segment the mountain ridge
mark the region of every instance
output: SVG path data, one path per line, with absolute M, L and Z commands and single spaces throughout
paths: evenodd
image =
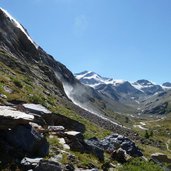
M 159 85 L 145 79 L 138 80 L 135 82 L 131 82 L 123 80 L 117 80 L 110 78 L 103 77 L 96 73 L 91 71 L 86 71 L 79 73 L 75 74 L 76 79 L 77 79 L 84 84 L 93 88 L 99 92 L 100 93 L 104 94 L 108 97 L 114 100 L 116 100 L 122 103 L 137 109 L 137 113 L 139 113 L 140 107 L 142 112 L 142 113 L 151 111 L 154 111 L 153 108 L 161 108 L 156 106 L 155 107 L 155 102 L 162 93 L 164 94 L 171 90 L 171 84 L 168 82 L 161 85 Z M 150 99 L 154 102 L 153 106 L 151 103 L 151 107 L 144 102 L 149 101 L 150 101 Z M 162 107 L 162 104 L 166 104 L 165 103 L 164 101 L 161 105 Z M 146 106 L 148 106 L 148 110 L 147 111 Z M 153 100 L 155 96 L 156 100 Z M 165 107 L 168 105 L 163 105 Z M 156 103 L 159 105 L 160 107 L 160 104 Z M 159 112 L 162 113 L 164 112 Z
M 158 85 L 162 87 L 165 86 L 169 88 L 170 86 L 171 88 L 171 82 L 166 82 L 159 84 L 156 83 L 152 81 L 150 81 L 146 79 L 140 79 L 136 81 L 132 81 L 120 79 L 116 79 L 108 77 L 104 77 L 100 75 L 93 71 L 89 71 L 87 70 L 77 73 L 74 74 L 77 79 L 80 80 L 80 79 L 86 77 L 84 76 L 88 77 L 87 74 L 90 74 L 91 76 L 96 75 L 102 79 L 104 80 L 102 82 L 107 84 L 111 84 L 116 82 L 116 84 L 118 84 L 124 82 L 129 82 L 131 84 L 137 83 L 139 84 L 143 84 L 147 86 L 148 85 Z M 105 81 L 106 79 L 106 83 Z M 110 82 L 107 82 L 108 81 Z

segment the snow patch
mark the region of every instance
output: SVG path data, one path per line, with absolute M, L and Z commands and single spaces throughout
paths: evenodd
M 166 87 L 168 86 L 159 85 L 165 90 L 170 90 L 171 88 L 171 87 Z
M 90 71 L 87 72 L 83 74 L 80 74 L 76 75 L 76 78 L 79 80 L 84 77 L 88 74 L 92 72 Z
M 143 130 L 148 130 L 148 129 L 140 125 L 134 125 L 135 128 L 137 128 L 137 127 Z

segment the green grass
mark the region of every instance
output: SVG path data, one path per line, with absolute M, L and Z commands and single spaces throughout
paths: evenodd
M 69 109 L 66 108 L 66 107 L 58 105 L 58 106 L 53 107 L 52 111 L 57 112 L 55 113 L 59 113 L 65 116 L 74 120 L 78 121 L 84 125 L 85 125 L 86 129 L 85 134 L 84 132 L 84 136 L 86 139 L 96 136 L 94 137 L 102 138 L 106 137 L 106 136 L 111 134 L 111 132 L 107 130 L 102 128 L 82 117 L 73 111 Z
M 157 165 L 152 162 L 150 162 L 144 161 L 138 158 L 133 160 L 132 161 L 127 163 L 122 166 L 124 167 L 119 168 L 119 170 L 117 171 L 164 171 L 161 167 Z
M 171 141 L 169 141 L 168 146 L 169 150 L 171 150 Z
M 58 148 L 63 149 L 63 147 L 61 143 L 60 145 L 58 138 L 54 136 L 53 138 L 47 138 L 47 140 L 49 143 L 49 144 Z
M 151 154 L 158 152 L 166 154 L 169 158 L 171 158 L 171 154 L 167 149 L 165 144 L 170 138 L 171 140 L 171 133 L 170 135 L 171 129 L 171 114 L 169 114 L 168 113 L 167 118 L 161 119 L 151 118 L 137 119 L 135 123 L 133 124 L 138 125 L 140 125 L 140 122 L 142 122 L 146 123 L 146 125 L 142 127 L 148 128 L 148 132 L 150 136 L 150 133 L 152 130 L 153 134 L 153 135 L 149 137 L 149 138 L 153 140 L 154 142 L 159 141 L 163 144 L 163 146 L 162 148 L 158 148 L 151 145 L 147 145 L 136 142 L 138 143 L 137 145 L 142 149 L 145 156 L 149 158 Z M 146 133 L 145 130 L 144 130 L 137 128 L 133 128 L 134 131 L 138 132 L 138 134 L 143 137 L 144 137 Z
M 14 78 L 13 81 L 13 82 L 15 85 L 16 86 L 19 88 L 22 88 L 23 87 L 22 82 Z
M 88 169 L 90 166 L 91 165 L 93 164 L 95 167 L 100 168 L 102 164 L 96 157 L 91 154 L 76 152 L 72 152 L 76 157 L 76 159 L 77 163 L 76 163 L 78 167 Z
M 102 139 L 111 133 L 110 131 L 106 130 L 95 124 L 82 117 L 76 112 L 71 108 L 67 107 L 67 103 L 66 100 L 63 104 L 63 99 L 54 94 L 48 95 L 45 94 L 46 88 L 42 86 L 35 84 L 35 80 L 28 75 L 23 75 L 19 72 L 17 70 L 15 71 L 0 62 L 0 92 L 8 96 L 7 100 L 20 100 L 28 102 L 39 103 L 43 105 L 55 113 L 58 113 L 72 119 L 84 124 L 86 129 L 83 136 L 87 139 L 95 136 L 100 139 Z M 171 116 L 166 120 L 155 123 L 157 122 L 147 124 L 147 127 L 154 133 L 152 138 L 158 140 L 165 142 L 171 137 L 168 133 L 171 132 Z M 93 163 L 95 165 L 100 169 L 100 162 L 93 156 L 89 154 L 83 153 L 74 153 L 81 166 L 88 167 L 89 163 Z M 137 124 L 141 121 L 145 121 L 136 118 L 132 118 L 126 115 L 122 115 L 115 113 L 111 112 L 111 116 L 115 119 L 120 123 L 127 126 L 132 128 L 133 124 Z M 138 145 L 144 152 L 145 156 L 149 157 L 153 153 L 159 152 L 163 152 L 171 158 L 171 154 L 168 151 L 157 148 L 156 147 L 139 144 Z M 59 140 L 53 139 L 49 139 L 50 144 L 54 145 L 61 148 L 61 146 L 58 141 Z M 4 84 L 14 91 L 11 93 L 6 93 L 3 88 Z M 142 136 L 144 136 L 144 131 L 136 129 L 136 131 Z M 49 83 L 44 83 L 47 87 L 54 86 Z M 0 51 L 0 55 L 4 55 L 5 52 Z M 65 155 L 63 161 L 65 162 L 67 160 Z M 160 127 L 157 126 L 159 123 Z M 171 146 L 169 143 L 169 148 Z M 5 54 L 7 56 L 9 54 Z M 1 98 L 0 101 L 1 103 Z

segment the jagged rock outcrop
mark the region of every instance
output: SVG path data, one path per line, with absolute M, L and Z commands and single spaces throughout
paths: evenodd
M 44 159 L 42 158 L 32 158 L 24 157 L 21 161 L 21 166 L 22 170 L 25 170 L 23 171 L 28 170 L 34 169 L 37 165 L 38 167 L 39 162 Z
M 48 150 L 49 146 L 47 141 L 42 135 L 37 132 L 29 125 L 19 125 L 14 128 L 15 129 L 5 131 L 1 131 L 0 134 L 1 139 L 5 140 L 8 144 L 12 145 L 14 148 L 22 150 L 28 157 L 36 157 L 34 156 L 40 157 L 44 157 L 48 154 Z
M 15 108 L 11 107 L 4 106 L 0 106 L 0 130 L 8 130 L 10 128 L 15 128 L 17 125 L 22 124 L 22 125 L 27 124 L 34 121 L 34 116 L 30 114 L 27 114 L 23 112 L 17 111 Z
M 140 150 L 135 144 L 135 143 L 128 138 L 118 134 L 113 134 L 107 137 L 102 140 L 98 140 L 97 138 L 92 138 L 86 141 L 89 145 L 93 144 L 93 145 L 98 147 L 110 153 L 112 153 L 114 151 L 119 149 L 120 148 L 126 151 L 126 153 L 130 155 L 131 156 L 136 157 L 143 156 L 142 152 Z
M 59 163 L 51 161 L 45 160 L 41 160 L 34 170 L 35 171 L 62 171 L 61 165 Z
M 28 157 L 45 157 L 48 153 L 49 149 L 49 145 L 47 141 L 44 136 L 35 130 L 29 123 L 32 122 L 36 122 L 34 115 L 35 114 L 30 114 L 23 112 L 17 110 L 16 108 L 7 106 L 0 106 L 0 158 L 1 164 L 0 166 L 5 166 L 12 162 L 16 160 L 20 161 L 23 157 L 27 156 Z
M 126 163 L 129 158 L 128 153 L 127 155 L 126 151 L 121 148 L 118 149 L 113 151 L 111 157 L 112 159 L 119 162 L 120 163 Z

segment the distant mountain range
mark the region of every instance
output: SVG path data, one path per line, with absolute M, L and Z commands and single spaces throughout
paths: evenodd
M 167 94 L 171 89 L 171 83 L 169 82 L 164 83 L 161 85 L 156 84 L 150 81 L 143 79 L 137 81 L 132 83 L 132 82 L 127 81 L 123 80 L 116 80 L 112 78 L 109 78 L 103 77 L 98 74 L 94 72 L 89 71 L 85 71 L 80 73 L 75 74 L 75 77 L 82 83 L 93 88 L 100 93 L 108 97 L 113 100 L 116 100 L 122 103 L 138 109 L 139 110 L 143 105 L 148 100 L 162 94 Z M 140 111 L 146 111 L 144 109 Z

